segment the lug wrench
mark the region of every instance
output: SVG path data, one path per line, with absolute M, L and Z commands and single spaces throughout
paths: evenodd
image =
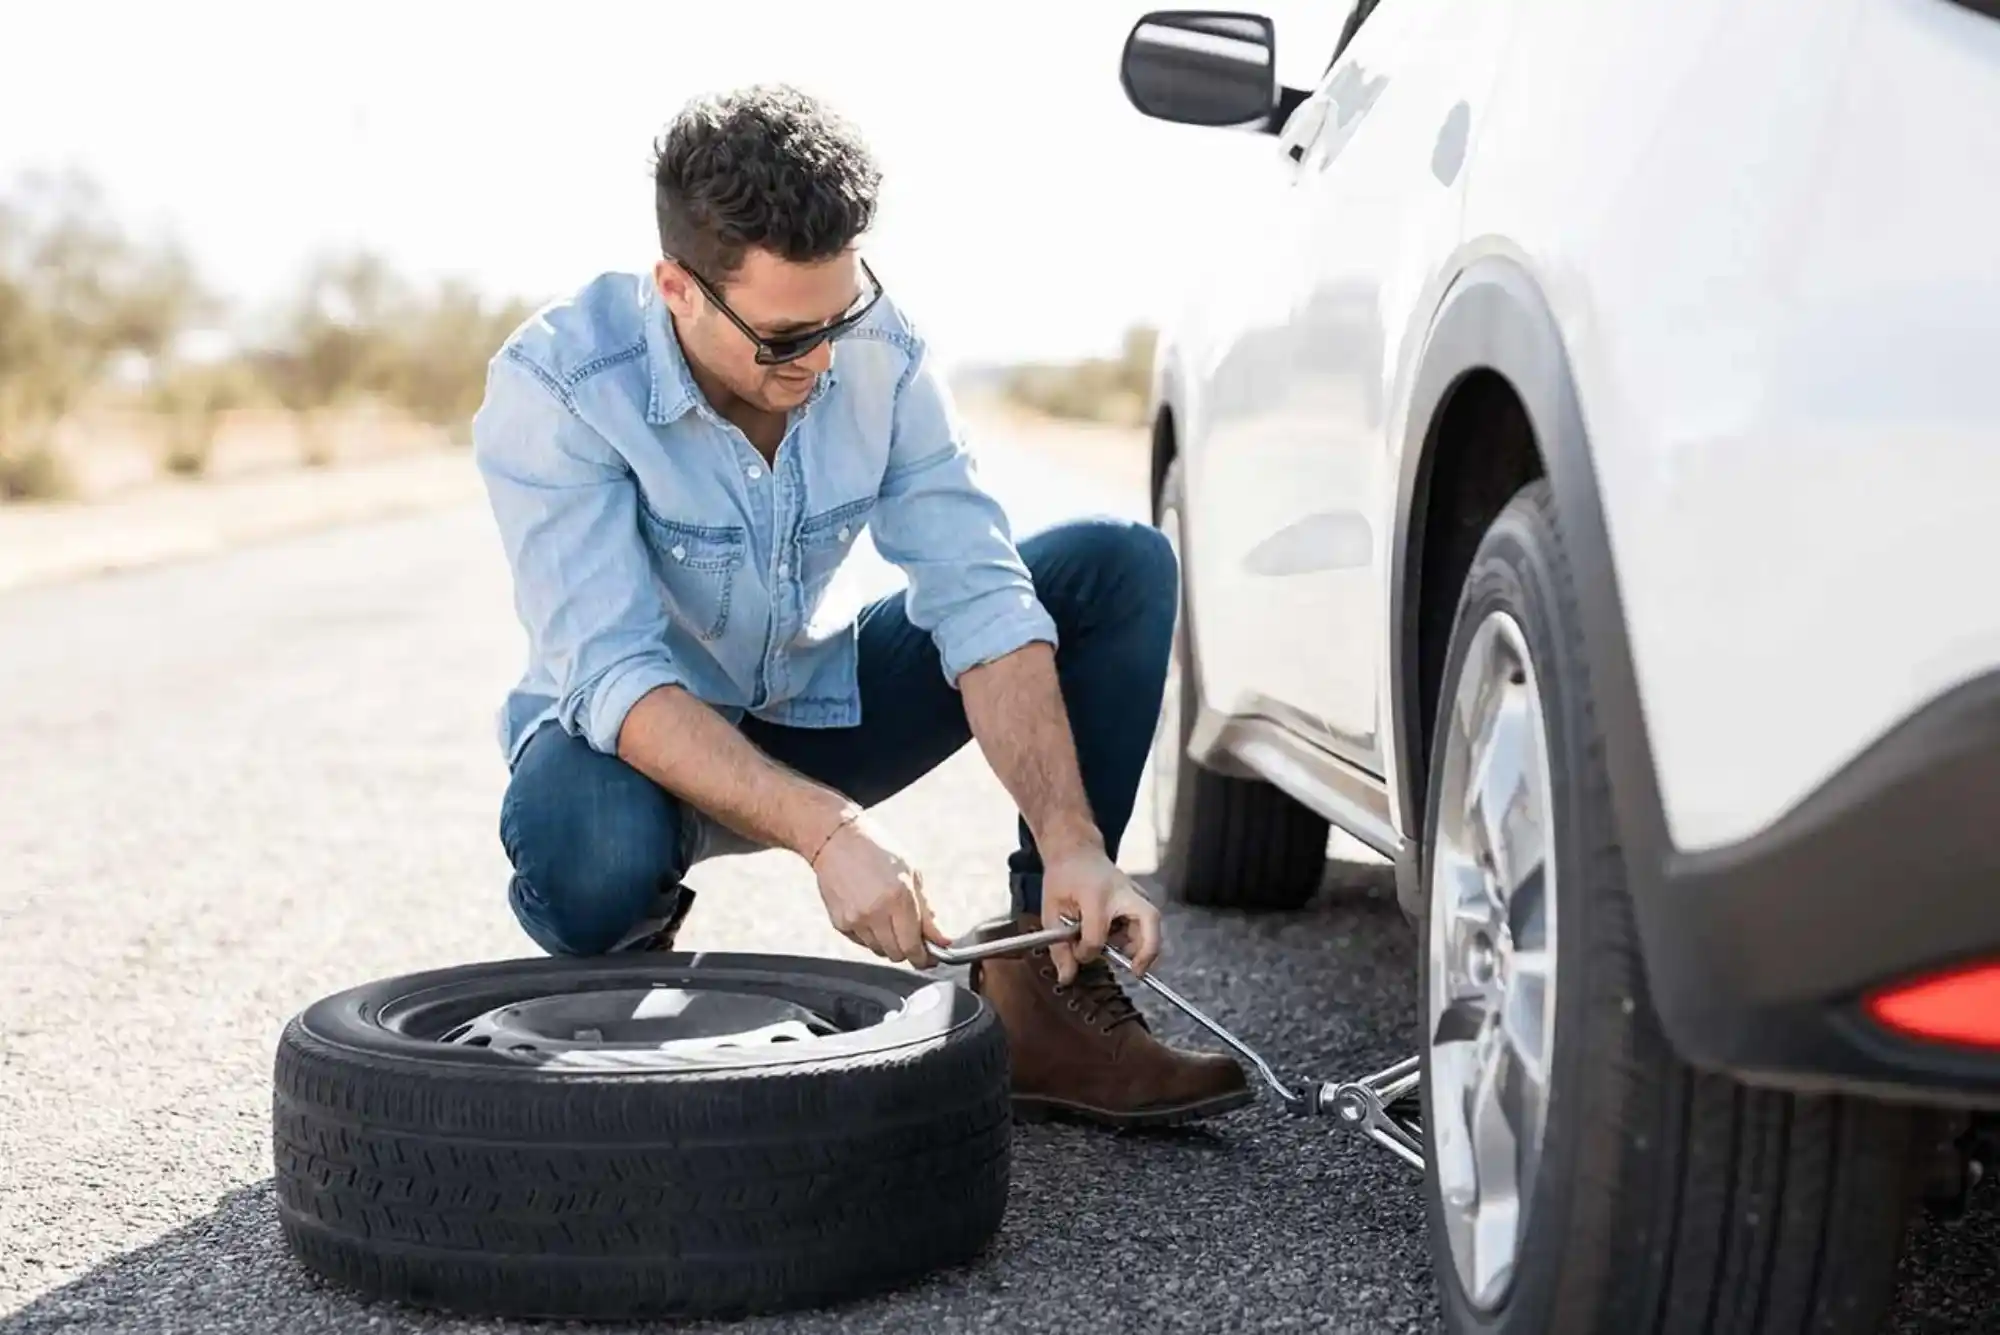
M 1413 1056 L 1359 1080 L 1311 1082 L 1296 1086 L 1286 1082 L 1260 1054 L 1150 971 L 1137 979 L 1214 1035 L 1255 1069 L 1293 1115 L 1332 1115 L 1421 1171 L 1423 1166 L 1422 1129 L 1417 1119 L 1395 1113 L 1394 1106 L 1415 1094 L 1420 1081 L 1419 1058 Z M 1076 920 L 1064 918 L 1061 926 L 965 946 L 929 947 L 930 955 L 941 964 L 957 966 L 1078 939 L 1082 931 Z M 1133 964 L 1125 954 L 1107 942 L 1103 954 L 1121 968 L 1133 974 Z

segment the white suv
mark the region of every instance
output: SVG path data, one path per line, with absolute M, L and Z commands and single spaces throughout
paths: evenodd
M 1238 245 L 1195 260 L 1196 290 L 1160 345 L 1153 399 L 1156 516 L 1183 558 L 1183 622 L 1157 765 L 1163 881 L 1188 903 L 1298 907 L 1320 882 L 1330 823 L 1394 861 L 1402 904 L 1424 937 L 1421 1029 L 1428 1230 L 1449 1328 L 1495 1332 L 1873 1331 L 1890 1299 L 1909 1204 L 1963 1179 L 1988 1125 L 2000 1095 L 2000 221 L 2000 0 L 1360 0 L 1315 89 L 1279 86 L 1273 23 L 1256 14 L 1169 10 L 1140 20 L 1122 56 L 1125 94 L 1148 116 L 1275 135 L 1269 198 L 1249 202 Z

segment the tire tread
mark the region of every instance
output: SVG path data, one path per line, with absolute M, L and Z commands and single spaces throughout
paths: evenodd
M 1530 1227 L 1561 1240 L 1532 1250 L 1561 1265 L 1529 1264 L 1522 1280 L 1537 1296 L 1518 1310 L 1511 1303 L 1494 1320 L 1473 1312 L 1456 1291 L 1447 1256 L 1437 1258 L 1452 1331 L 1552 1331 L 1615 1335 L 1854 1335 L 1876 1330 L 1893 1297 L 1897 1262 L 1911 1199 L 1912 1119 L 1905 1109 L 1842 1097 L 1797 1095 L 1745 1086 L 1722 1075 L 1694 1071 L 1677 1059 L 1652 1013 L 1583 646 L 1575 583 L 1549 485 L 1543 480 L 1527 486 L 1495 522 L 1472 565 L 1454 641 L 1493 580 L 1548 591 L 1529 631 L 1534 652 L 1563 660 L 1540 668 L 1559 683 L 1563 719 L 1551 720 L 1579 759 L 1564 810 L 1582 827 L 1577 863 L 1588 899 L 1580 919 L 1564 919 L 1565 951 L 1580 950 L 1589 963 L 1564 971 L 1558 989 L 1582 986 L 1584 1000 L 1573 1034 L 1578 1078 L 1566 1113 L 1551 1113 L 1573 1139 L 1569 1181 L 1549 1199 L 1560 1202 L 1560 1218 Z
M 973 1258 L 1001 1225 L 1012 1157 L 1005 1036 L 987 1011 L 940 1045 L 842 1062 L 838 1069 L 785 1068 L 715 1077 L 624 1073 L 526 1081 L 441 1063 L 415 1064 L 323 1042 L 294 1019 L 281 1038 L 274 1067 L 273 1151 L 281 1229 L 295 1257 L 332 1280 L 374 1296 L 480 1315 L 588 1319 L 739 1315 L 784 1310 L 877 1291 Z

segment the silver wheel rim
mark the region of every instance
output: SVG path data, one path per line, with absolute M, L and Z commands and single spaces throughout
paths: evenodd
M 1489 1310 L 1504 1299 L 1512 1282 L 1546 1126 L 1555 1013 L 1557 910 L 1548 736 L 1535 671 L 1520 625 L 1507 613 L 1493 612 L 1479 625 L 1463 663 L 1448 716 L 1431 876 L 1428 944 L 1431 1098 L 1427 1113 L 1449 1246 L 1461 1286 L 1474 1305 Z
M 657 984 L 646 988 L 590 989 L 522 998 L 492 1008 L 442 1034 L 440 1042 L 486 1048 L 514 1059 L 538 1065 L 604 1051 L 621 1051 L 667 1058 L 698 1057 L 721 1050 L 754 1048 L 775 1043 L 809 1043 L 849 1028 L 806 1005 L 777 996 L 731 990 Z
M 1176 799 L 1181 755 L 1180 733 L 1184 671 L 1181 652 L 1181 619 L 1185 601 L 1177 597 L 1172 641 L 1152 755 L 1152 804 L 1157 852 L 1164 850 L 1170 835 Z M 1180 567 L 1181 543 L 1179 517 L 1176 509 L 1170 507 L 1162 509 L 1159 524 Z

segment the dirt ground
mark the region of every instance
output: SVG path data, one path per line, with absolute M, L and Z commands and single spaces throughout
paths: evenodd
M 57 434 L 57 450 L 75 487 L 73 503 L 99 503 L 172 480 L 162 477 L 161 461 L 165 446 L 162 421 L 144 411 L 103 408 L 72 418 Z M 302 469 L 309 449 L 309 436 L 293 416 L 281 410 L 264 408 L 235 411 L 224 417 L 204 480 L 234 479 Z M 328 466 L 364 464 L 447 448 L 445 433 L 380 410 L 356 407 L 324 418 L 315 446 L 326 453 Z

